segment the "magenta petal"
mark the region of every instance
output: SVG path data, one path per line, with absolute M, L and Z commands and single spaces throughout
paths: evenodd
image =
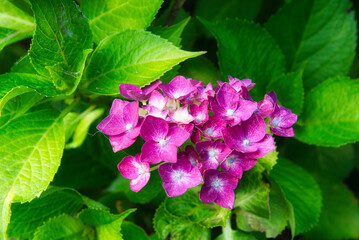
M 192 167 L 191 162 L 189 160 L 188 155 L 184 155 L 182 154 L 178 156 L 177 162 L 172 165 L 173 170 L 178 171 L 184 172 L 187 173 L 191 171 Z
M 171 144 L 167 144 L 164 148 L 163 146 L 161 152 L 160 156 L 163 161 L 175 163 L 177 160 L 177 147 L 175 145 Z
M 157 80 L 153 82 L 152 83 L 141 88 L 143 95 L 146 96 L 150 95 L 154 90 L 156 90 L 161 83 L 161 81 L 159 80 Z M 144 100 L 146 100 L 145 98 Z
M 220 191 L 219 190 L 218 195 L 215 201 L 215 203 L 224 208 L 231 209 L 233 208 L 233 204 L 235 199 L 235 195 L 233 189 L 225 187 Z
M 191 141 L 195 144 L 200 141 L 201 135 L 200 137 L 200 132 L 197 128 L 195 129 L 194 130 L 191 136 Z
M 284 137 L 293 137 L 295 136 L 293 128 L 289 127 L 291 128 L 270 128 L 271 132 L 276 135 Z
M 131 84 L 120 84 L 119 88 L 120 94 L 124 97 L 128 99 L 135 100 L 139 100 L 138 97 L 139 96 L 141 95 L 142 91 L 138 86 Z
M 128 156 L 124 158 L 123 159 L 118 165 L 118 169 L 119 171 L 125 178 L 130 179 L 134 179 L 138 177 L 139 176 L 139 172 L 138 171 L 141 165 L 141 163 L 137 157 L 129 156 Z
M 137 139 L 133 139 L 129 138 L 128 137 L 126 133 L 125 133 L 118 135 L 110 136 L 109 139 L 110 142 L 114 152 L 116 152 L 127 148 L 133 144 L 136 140 Z
M 275 108 L 275 104 L 273 100 L 270 96 L 266 94 L 263 100 L 261 100 L 258 104 L 258 113 L 259 113 L 261 117 L 266 117 L 273 113 Z
M 123 119 L 126 125 L 126 129 L 130 124 L 132 129 L 133 128 L 137 125 L 139 116 L 139 106 L 137 101 L 134 101 L 129 103 L 124 107 L 123 112 Z
M 258 158 L 262 157 L 268 153 L 274 150 L 275 150 L 275 145 L 274 140 L 272 136 L 268 134 L 266 134 L 264 138 L 259 142 L 252 144 L 255 145 L 258 149 L 257 151 L 252 153 L 248 153 L 248 156 L 252 158 Z
M 220 164 L 221 169 L 225 171 L 227 171 L 232 175 L 240 179 L 242 176 L 243 171 L 242 167 L 239 162 L 235 160 L 232 163 L 232 158 L 233 157 L 229 156 Z
M 222 131 L 223 138 L 225 143 L 231 148 L 233 149 L 241 148 L 241 145 L 244 139 L 244 132 L 242 127 L 240 126 L 235 126 L 233 127 L 228 127 Z
M 126 131 L 126 127 L 124 122 L 122 118 L 122 116 L 115 114 L 117 115 L 110 115 L 105 118 L 97 125 L 97 129 L 107 135 L 117 135 L 122 133 Z
M 175 182 L 163 182 L 163 186 L 166 192 L 169 197 L 174 197 L 179 196 L 183 194 L 187 191 L 187 186 L 186 188 L 183 184 Z
M 238 178 L 235 177 L 228 173 L 224 172 L 220 172 L 218 176 L 218 177 L 222 182 L 224 186 L 229 188 L 234 189 L 237 187 L 238 183 Z
M 150 141 L 145 142 L 141 150 L 142 154 L 141 155 L 141 160 L 148 163 L 153 164 L 159 163 L 162 159 L 160 158 L 161 156 L 161 149 L 160 145 L 156 142 L 152 140 L 148 140 Z
M 121 99 L 114 99 L 114 102 L 113 100 L 112 105 L 110 111 L 110 115 L 116 114 L 119 115 L 123 115 L 123 111 L 124 107 L 130 102 L 119 100 Z
M 198 125 L 205 123 L 208 119 L 208 102 L 209 101 L 205 100 L 198 106 L 195 104 L 191 104 L 190 107 L 190 112 L 194 119 L 194 122 Z
M 138 122 L 136 127 L 129 131 L 127 131 L 127 134 L 126 132 L 128 138 L 133 139 L 137 138 L 139 136 L 142 124 L 143 124 L 144 119 L 142 117 Z
M 139 178 L 133 179 L 130 183 L 130 189 L 135 192 L 137 192 L 141 190 L 148 182 L 150 177 L 150 172 L 143 174 L 139 176 L 137 177 Z
M 206 123 L 200 129 L 203 134 L 210 138 L 217 138 L 222 136 L 222 130 L 226 128 L 226 122 L 223 120 L 219 118 L 218 118 L 214 115 L 212 115 Z
M 168 132 L 168 123 L 164 120 L 163 119 L 151 116 L 147 116 L 144 121 L 142 125 L 140 133 L 142 137 L 145 141 L 152 140 L 158 141 L 163 140 L 166 136 Z
M 203 182 L 203 180 L 202 175 L 200 171 L 197 167 L 193 167 L 191 171 L 187 174 L 185 176 L 182 182 L 187 188 L 191 188 L 196 186 Z
M 205 203 L 210 203 L 215 201 L 217 197 L 218 194 L 216 190 L 215 190 L 211 187 L 204 184 L 201 189 L 199 195 L 200 200 Z
M 172 144 L 178 147 L 182 145 L 190 136 L 190 133 L 180 127 L 173 127 L 168 130 L 167 139 L 168 144 Z
M 240 116 L 241 121 L 245 121 L 250 118 L 256 109 L 257 108 L 257 104 L 258 103 L 247 100 L 240 99 L 242 100 L 239 101 L 239 105 L 235 112 L 237 112 L 241 113 Z
M 172 180 L 172 175 L 173 171 L 172 166 L 174 164 L 169 163 L 165 163 L 165 164 L 160 165 L 158 169 L 159 174 L 163 181 L 166 182 L 171 182 Z
M 244 130 L 244 134 L 245 138 L 249 140 L 251 142 L 257 142 L 264 138 L 264 137 L 266 133 L 266 126 L 265 122 L 262 117 L 259 116 L 259 115 L 255 115 L 242 124 L 242 126 Z
M 224 83 L 219 90 L 216 97 L 217 100 L 219 105 L 223 108 L 227 110 L 227 109 L 231 109 L 234 111 L 237 107 L 239 99 L 239 96 L 237 92 L 230 84 L 226 83 Z

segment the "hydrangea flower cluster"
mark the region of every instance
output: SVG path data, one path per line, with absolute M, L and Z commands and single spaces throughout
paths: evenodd
M 263 100 L 254 102 L 248 92 L 256 85 L 249 79 L 240 80 L 236 78 L 229 77 L 229 82 L 218 81 L 219 86 L 213 88 L 210 83 L 206 86 L 200 81 L 177 76 L 169 83 L 162 83 L 158 80 L 143 88 L 128 84 L 120 84 L 119 89 L 122 96 L 133 101 L 114 100 L 109 115 L 97 126 L 98 130 L 108 135 L 114 152 L 127 148 L 135 142 L 138 136 L 142 137 L 145 142 L 142 147 L 141 152 L 135 156 L 127 156 L 118 165 L 119 172 L 126 178 L 131 179 L 130 188 L 134 191 L 140 191 L 149 181 L 151 170 L 157 169 L 163 181 L 163 186 L 168 196 L 173 197 L 184 194 L 189 189 L 203 183 L 199 194 L 200 200 L 206 203 L 214 202 L 225 208 L 232 208 L 235 197 L 234 191 L 244 171 L 250 170 L 256 163 L 258 158 L 262 157 L 276 148 L 272 135 L 267 133 L 267 125 L 263 119 L 269 117 L 270 130 L 273 134 L 285 137 L 293 137 L 294 133 L 292 126 L 297 120 L 297 116 L 288 109 L 279 105 L 276 95 L 273 91 L 265 95 Z

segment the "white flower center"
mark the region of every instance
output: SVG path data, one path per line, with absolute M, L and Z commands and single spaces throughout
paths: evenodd
M 181 179 L 183 175 L 182 172 L 176 171 L 175 173 L 175 177 L 178 181 L 179 180 Z
M 160 146 L 162 147 L 166 146 L 167 142 L 165 139 L 163 139 L 159 141 Z
M 143 167 L 141 166 L 138 171 L 138 174 L 141 175 L 144 173 L 145 173 L 145 171 Z
M 203 114 L 200 114 L 196 116 L 196 121 L 199 122 L 203 121 L 204 119 L 204 118 Z
M 228 160 L 228 161 L 230 164 L 234 163 L 234 158 L 232 157 L 231 156 Z
M 126 131 L 129 131 L 133 129 L 133 125 L 129 123 L 127 124 L 126 125 Z
M 219 180 L 218 179 L 212 183 L 213 187 L 217 189 L 218 188 L 222 185 L 221 184 Z
M 250 145 L 250 141 L 246 139 L 244 140 L 243 141 L 243 146 L 249 146 Z
M 180 94 L 177 92 L 173 94 L 174 98 L 176 98 L 176 99 L 180 97 Z
M 230 109 L 228 109 L 226 113 L 228 117 L 229 116 L 233 116 L 234 112 L 234 110 Z
M 216 151 L 212 149 L 210 149 L 208 153 L 209 157 L 213 158 L 214 156 L 215 158 L 216 152 Z
M 214 131 L 212 130 L 214 129 L 208 128 L 210 129 L 206 129 L 205 131 L 208 136 L 212 136 Z
M 279 125 L 279 121 L 277 119 L 273 119 L 272 123 L 273 127 L 278 127 Z

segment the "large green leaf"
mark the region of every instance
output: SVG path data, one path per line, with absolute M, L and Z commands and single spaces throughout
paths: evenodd
M 130 214 L 137 209 L 129 209 L 122 213 L 118 215 L 114 215 L 104 210 L 96 209 L 86 209 L 78 215 L 79 219 L 86 224 L 91 225 L 96 227 L 96 234 L 98 240 L 108 240 L 115 239 L 122 240 L 121 226 L 124 219 Z
M 141 86 L 148 84 L 157 79 L 174 66 L 183 61 L 189 58 L 199 56 L 205 52 L 189 52 L 181 50 L 168 41 L 148 32 L 140 30 L 127 30 L 127 31 L 111 36 L 102 41 L 96 49 L 86 70 L 86 79 L 89 91 L 94 93 L 111 95 L 118 94 L 118 88 L 120 83 L 129 83 Z
M 228 19 L 224 22 L 212 23 L 204 20 L 200 20 L 210 31 L 215 37 L 218 43 L 218 55 L 220 68 L 224 76 L 230 75 L 239 79 L 249 78 L 258 85 L 250 92 L 258 99 L 263 98 L 266 91 L 266 88 L 270 81 L 277 78 L 283 74 L 285 70 L 285 66 L 284 57 L 281 51 L 267 31 L 259 25 L 251 22 L 231 19 Z
M 13 4 L 12 1 L 6 0 L 0 0 L 0 28 L 4 28 L 16 30 L 25 29 L 34 27 L 33 18 Z
M 91 233 L 92 229 L 86 226 L 77 219 L 73 218 L 74 217 L 64 214 L 57 217 L 51 219 L 45 222 L 42 226 L 38 228 L 35 234 L 34 240 L 46 240 L 50 239 L 57 240 L 83 240 L 90 239 L 86 235 Z
M 0 27 L 0 51 L 6 46 L 13 43 L 26 38 L 31 37 L 33 32 L 33 28 L 16 30 L 4 28 Z
M 321 215 L 318 223 L 309 233 L 305 233 L 305 237 L 311 239 L 355 239 L 359 238 L 359 208 L 358 201 L 350 190 L 343 184 L 324 177 L 317 177 L 323 196 L 323 206 Z
M 103 39 L 110 35 L 130 29 L 144 29 L 150 25 L 161 5 L 164 0 L 153 0 L 149 1 L 145 0 L 83 0 L 81 3 L 81 8 L 84 13 L 90 20 L 90 26 L 94 36 L 94 40 L 97 44 Z
M 238 186 L 235 191 L 235 197 L 234 207 L 238 207 L 257 216 L 265 218 L 269 218 L 269 188 L 268 184 L 264 183 L 262 179 L 262 168 L 257 165 L 252 169 L 248 172 L 245 172 L 243 177 L 240 181 Z
M 338 75 L 345 75 L 349 70 L 355 54 L 356 40 L 356 23 L 354 17 L 354 11 L 350 11 L 352 1 L 346 0 L 339 1 L 335 0 L 294 0 L 287 4 L 274 15 L 269 20 L 266 25 L 267 29 L 278 43 L 286 56 L 288 71 L 295 71 L 302 67 L 302 63 L 306 63 L 303 75 L 304 85 L 307 88 L 311 88 L 330 77 Z
M 352 80 L 345 77 L 337 77 L 326 81 L 309 91 L 305 99 L 305 103 L 302 115 L 302 126 L 295 130 L 296 136 L 299 140 L 309 144 L 313 144 L 321 146 L 338 146 L 358 141 L 359 139 L 359 108 L 357 103 L 359 102 L 359 80 Z
M 294 216 L 295 222 L 291 222 L 292 234 L 295 236 L 309 230 L 318 222 L 321 210 L 322 200 L 320 189 L 317 183 L 309 173 L 302 168 L 291 162 L 285 159 L 279 158 L 278 162 L 271 172 L 270 177 L 274 179 L 280 186 L 286 198 L 290 204 L 289 208 Z
M 11 209 L 12 214 L 8 230 L 8 235 L 11 237 L 16 237 L 22 239 L 32 239 L 36 229 L 50 218 L 64 213 L 72 215 L 79 211 L 83 205 L 83 201 L 80 195 L 76 192 L 69 189 L 50 188 L 50 189 L 42 193 L 40 198 L 37 198 L 30 202 L 27 202 L 23 204 L 18 203 L 12 204 Z
M 123 239 L 126 240 L 149 240 L 149 238 L 146 233 L 143 229 L 132 222 L 128 221 L 126 221 L 122 223 L 121 227 L 121 231 L 123 235 Z
M 87 56 L 92 50 L 92 36 L 88 21 L 82 14 L 73 0 L 31 0 L 32 8 L 34 12 L 36 23 L 36 27 L 29 54 L 31 62 L 39 74 L 51 79 L 58 89 L 67 93 L 72 93 L 76 88 L 81 78 Z
M 59 167 L 64 145 L 64 132 L 62 118 L 59 113 L 51 110 L 41 110 L 43 111 L 32 112 L 24 115 L 18 118 L 6 125 L 0 128 L 0 170 L 0 204 L 1 208 L 0 215 L 1 223 L 0 232 L 1 236 L 4 236 L 10 216 L 10 202 L 24 202 L 29 201 L 46 189 L 53 177 Z
M 192 222 L 188 217 L 179 217 L 172 214 L 166 209 L 165 204 L 161 204 L 157 210 L 154 217 L 154 228 L 160 239 L 170 239 L 185 240 L 189 239 L 208 240 L 210 239 L 210 233 L 208 229 L 202 227 L 196 223 Z

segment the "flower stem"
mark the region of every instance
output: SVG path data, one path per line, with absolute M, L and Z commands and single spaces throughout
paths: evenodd
M 223 239 L 227 240 L 231 240 L 233 239 L 232 235 L 231 220 L 231 216 L 230 214 L 227 220 L 226 225 L 225 227 L 222 227 L 223 237 L 224 237 Z
M 151 168 L 150 167 L 150 172 L 151 172 L 159 168 L 160 165 L 164 164 L 165 163 L 161 163 L 161 164 L 159 164 Z

